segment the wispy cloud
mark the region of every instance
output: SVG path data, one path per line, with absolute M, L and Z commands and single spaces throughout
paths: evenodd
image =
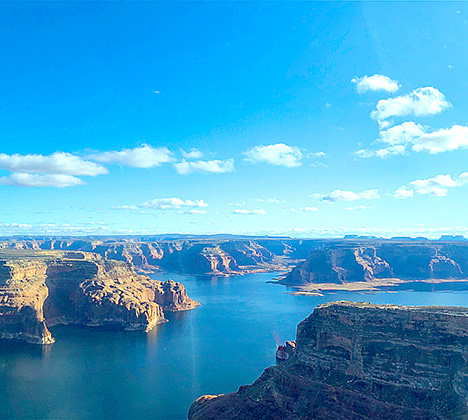
M 319 194 L 314 194 L 313 197 L 327 202 L 350 201 L 366 200 L 379 199 L 380 197 L 379 193 L 377 189 L 366 190 L 358 193 L 352 191 L 348 191 L 337 189 L 325 195 Z
M 242 209 L 236 209 L 232 212 L 235 214 L 242 215 L 265 215 L 266 213 L 267 212 L 263 209 L 256 209 L 252 210 Z
M 175 163 L 174 166 L 177 172 L 182 175 L 186 175 L 194 172 L 209 173 L 227 173 L 235 171 L 234 163 L 234 159 L 220 160 L 200 161 L 188 161 L 184 159 L 180 162 Z
M 170 198 L 161 198 L 150 200 L 138 205 L 127 205 L 115 207 L 116 209 L 127 210 L 149 209 L 162 210 L 171 210 L 185 208 L 205 208 L 209 205 L 203 200 L 185 200 L 175 197 Z M 201 212 L 196 214 L 202 214 Z
M 291 208 L 290 211 L 295 213 L 298 212 L 316 212 L 319 210 L 315 207 L 307 206 L 298 209 L 294 208 Z
M 298 147 L 293 146 L 289 146 L 283 143 L 276 143 L 278 144 L 266 145 L 267 146 L 261 145 L 257 146 L 243 153 L 246 157 L 244 160 L 251 163 L 264 163 L 291 168 L 301 166 L 302 154 Z
M 252 201 L 263 202 L 263 203 L 274 204 L 278 204 L 282 202 L 276 198 L 270 198 L 264 199 L 258 198 L 256 199 L 252 199 Z
M 356 83 L 356 89 L 359 94 L 365 93 L 368 91 L 384 91 L 392 93 L 396 92 L 400 86 L 397 81 L 393 80 L 387 76 L 376 74 L 372 76 L 364 76 L 360 78 L 356 78 L 352 79 L 352 83 Z
M 93 160 L 105 163 L 119 163 L 127 166 L 139 168 L 151 168 L 157 166 L 159 166 L 164 163 L 169 163 L 174 161 L 173 154 L 165 147 L 155 147 L 145 144 L 144 145 L 131 149 L 124 149 L 120 151 L 110 151 L 92 154 L 89 158 Z
M 406 95 L 399 96 L 395 98 L 385 99 L 380 100 L 376 105 L 376 109 L 371 112 L 371 117 L 379 122 L 382 127 L 391 125 L 390 119 L 394 117 L 413 116 L 430 116 L 438 114 L 452 105 L 446 100 L 444 95 L 437 89 L 433 87 L 418 88 Z
M 412 197 L 416 194 L 423 195 L 429 195 L 437 197 L 443 197 L 447 195 L 449 188 L 460 187 L 468 184 L 468 172 L 465 172 L 454 179 L 451 175 L 438 175 L 431 178 L 412 181 L 407 185 L 399 187 L 394 193 L 394 197 L 400 199 L 408 198 Z
M 190 151 L 187 151 L 181 150 L 181 153 L 184 159 L 188 160 L 195 159 L 200 159 L 203 157 L 203 153 L 197 149 L 192 148 Z
M 366 210 L 371 209 L 372 207 L 364 205 L 360 205 L 358 206 L 346 207 L 345 210 L 349 211 Z

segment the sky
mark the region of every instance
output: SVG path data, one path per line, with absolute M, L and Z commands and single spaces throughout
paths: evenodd
M 189 233 L 194 234 L 225 233 L 303 237 L 339 237 L 345 234 L 438 237 L 442 234 L 468 234 L 468 4 L 459 2 L 363 2 L 1 2 L 0 131 L 0 235 L 85 235 Z

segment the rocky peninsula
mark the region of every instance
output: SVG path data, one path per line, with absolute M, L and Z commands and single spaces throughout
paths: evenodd
M 298 325 L 295 351 L 292 357 L 269 368 L 250 386 L 241 386 L 236 393 L 213 396 L 202 396 L 193 403 L 188 416 L 189 420 L 298 420 L 302 419 L 339 420 L 468 419 L 468 308 L 448 307 L 415 307 L 343 302 L 336 302 L 318 306 L 312 314 Z
M 55 341 L 47 327 L 59 324 L 76 324 L 90 326 L 119 325 L 128 330 L 141 330 L 148 331 L 156 325 L 167 321 L 164 315 L 165 311 L 180 311 L 192 309 L 199 304 L 189 298 L 182 284 L 173 281 L 159 282 L 137 273 L 131 264 L 126 262 L 108 260 L 96 254 L 86 252 L 3 250 L 0 254 L 0 339 L 17 339 L 37 344 L 49 344 Z

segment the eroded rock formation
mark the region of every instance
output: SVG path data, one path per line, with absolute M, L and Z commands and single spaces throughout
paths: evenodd
M 298 325 L 295 353 L 291 358 L 267 369 L 253 385 L 240 387 L 237 393 L 214 396 L 203 396 L 193 403 L 188 416 L 190 420 L 297 420 L 301 419 L 340 420 L 468 419 L 468 309 L 451 307 L 411 307 L 388 305 L 373 305 L 365 303 L 335 302 L 317 307 L 312 315 Z
M 165 282 L 156 281 L 136 273 L 130 263 L 107 260 L 95 254 L 79 252 L 8 251 L 0 253 L 0 338 L 17 339 L 40 344 L 47 344 L 54 341 L 47 327 L 59 324 L 77 324 L 91 326 L 117 324 L 127 329 L 148 331 L 157 324 L 167 322 L 163 312 L 193 309 L 198 303 L 189 298 L 182 284 L 169 280 Z
M 468 246 L 467 242 L 453 243 L 439 243 L 426 241 L 422 243 L 400 242 L 394 242 L 383 242 L 345 243 L 331 244 L 326 248 L 312 250 L 309 257 L 292 270 L 281 282 L 291 286 L 299 286 L 311 283 L 339 283 L 366 282 L 381 279 L 425 280 L 436 279 L 468 279 Z

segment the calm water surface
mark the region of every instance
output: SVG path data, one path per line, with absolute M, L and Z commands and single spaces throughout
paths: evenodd
M 318 297 L 289 295 L 283 286 L 265 283 L 275 276 L 271 274 L 257 274 L 227 278 L 182 276 L 157 273 L 154 278 L 164 280 L 170 277 L 184 283 L 190 296 L 203 304 L 193 311 L 168 315 L 170 322 L 157 327 L 148 334 L 133 332 L 59 326 L 51 329 L 57 343 L 42 349 L 35 346 L 0 342 L 0 418 L 95 419 L 185 419 L 191 402 L 203 394 L 216 394 L 236 391 L 240 385 L 253 382 L 267 366 L 275 363 L 274 354 L 276 348 L 274 335 L 279 335 L 283 340 L 294 339 L 296 324 L 310 314 L 315 306 L 324 302 L 336 300 L 368 301 L 376 303 L 427 305 L 468 305 L 468 292 L 461 290 L 448 292 L 436 291 L 405 291 L 364 294 L 344 292 Z

